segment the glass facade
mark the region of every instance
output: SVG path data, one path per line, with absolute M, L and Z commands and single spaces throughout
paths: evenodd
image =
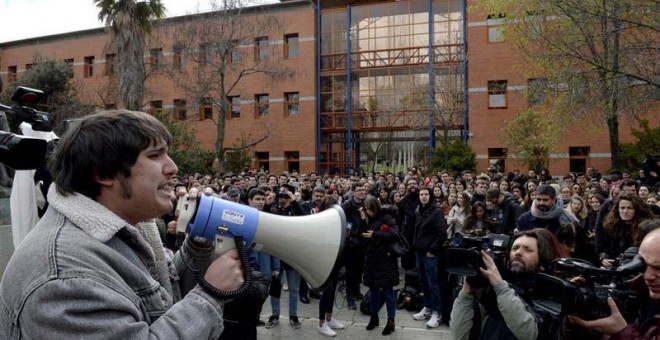
M 327 170 L 338 168 L 345 173 L 364 156 L 360 155 L 363 142 L 406 142 L 415 144 L 414 150 L 424 150 L 435 145 L 435 131 L 443 131 L 455 137 L 463 127 L 465 61 L 463 0 L 414 0 L 372 4 L 353 3 L 353 5 L 334 8 L 321 8 L 320 55 L 320 117 L 321 143 L 320 148 L 321 168 Z M 387 150 L 397 150 L 396 146 L 388 146 Z

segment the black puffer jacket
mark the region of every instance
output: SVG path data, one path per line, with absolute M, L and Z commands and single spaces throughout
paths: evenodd
M 427 206 L 420 205 L 416 212 L 415 234 L 413 244 L 415 251 L 422 253 L 430 252 L 435 255 L 441 255 L 443 245 L 447 239 L 447 226 L 446 221 L 442 212 L 432 200 Z
M 393 217 L 382 210 L 376 217 L 370 218 L 368 224 L 365 220 L 361 222 L 361 229 L 365 231 L 372 230 L 373 232 L 372 238 L 366 239 L 366 252 L 363 276 L 363 284 L 369 287 L 393 287 L 398 285 L 399 281 L 399 274 L 397 257 L 390 255 L 388 251 L 388 245 L 396 241 L 398 236 L 399 230 Z

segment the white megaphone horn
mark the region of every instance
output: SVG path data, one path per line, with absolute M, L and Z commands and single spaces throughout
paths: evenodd
M 202 195 L 197 201 L 184 199 L 188 201 L 181 206 L 177 231 L 187 231 L 190 237 L 202 237 L 208 240 L 216 239 L 216 253 L 221 254 L 235 247 L 233 235 L 241 235 L 247 247 L 254 244 L 254 249 L 262 251 L 279 258 L 295 269 L 308 283 L 314 291 L 322 291 L 330 282 L 331 274 L 338 269 L 340 257 L 344 246 L 347 223 L 343 209 L 337 204 L 320 213 L 310 215 L 289 217 L 262 212 L 252 207 L 212 196 Z

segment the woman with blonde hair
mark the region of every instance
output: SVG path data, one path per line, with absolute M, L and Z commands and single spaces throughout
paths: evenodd
M 587 208 L 584 200 L 581 196 L 573 195 L 569 200 L 569 201 L 565 208 L 565 211 L 576 219 L 580 224 L 587 215 Z

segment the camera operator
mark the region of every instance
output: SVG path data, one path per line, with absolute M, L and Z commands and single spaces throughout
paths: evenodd
M 611 315 L 605 318 L 588 321 L 572 315 L 568 317 L 572 323 L 610 336 L 610 340 L 626 339 L 630 340 L 641 339 L 657 339 L 660 335 L 660 314 L 656 314 L 644 320 L 640 320 L 636 323 L 628 324 L 621 314 L 613 299 L 609 297 L 608 302 L 611 311 Z M 646 236 L 639 247 L 639 254 L 644 261 L 646 265 L 643 275 L 644 281 L 648 289 L 650 299 L 657 303 L 660 302 L 660 229 L 655 229 Z
M 490 286 L 483 288 L 471 286 L 466 279 L 462 289 L 454 303 L 450 321 L 450 326 L 454 339 L 534 339 L 546 337 L 555 338 L 549 330 L 551 320 L 544 321 L 542 312 L 534 310 L 531 301 L 531 291 L 534 286 L 534 278 L 537 273 L 543 272 L 558 255 L 554 252 L 550 241 L 545 237 L 555 237 L 550 234 L 543 235 L 534 230 L 516 234 L 509 255 L 510 282 L 504 280 L 492 257 L 486 252 L 482 251 L 483 262 L 486 268 L 480 268 L 481 275 L 488 280 Z M 478 301 L 478 307 L 475 307 L 474 301 Z

